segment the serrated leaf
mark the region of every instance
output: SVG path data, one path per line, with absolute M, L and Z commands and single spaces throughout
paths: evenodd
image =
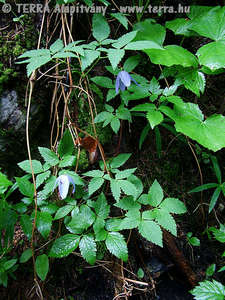
M 161 247 L 163 247 L 162 240 L 162 232 L 159 225 L 158 225 L 153 221 L 146 220 L 142 220 L 138 228 L 139 231 L 141 235 L 149 241 Z
M 50 60 L 51 62 L 51 57 L 49 53 L 48 55 L 44 56 L 37 57 L 35 56 L 31 58 L 30 58 L 29 62 L 26 67 L 27 71 L 27 76 L 29 77 L 33 72 L 34 71 L 43 65 L 47 64 Z
M 67 229 L 71 232 L 80 234 L 94 223 L 96 217 L 93 211 L 86 205 L 81 205 L 80 210 L 80 211 L 73 214 L 72 219 L 70 223 L 66 225 Z
M 149 190 L 149 204 L 155 207 L 157 207 L 161 202 L 163 198 L 163 191 L 160 185 L 156 179 L 155 180 Z
M 128 177 L 135 172 L 137 168 L 133 168 L 131 169 L 127 169 L 120 171 L 117 172 L 115 178 L 118 179 L 123 179 Z
M 117 207 L 118 207 L 124 210 L 136 209 L 140 209 L 141 207 L 139 203 L 135 201 L 134 200 L 133 196 L 128 196 L 124 197 L 118 202 L 113 205 Z
M 156 110 L 151 110 L 153 111 L 148 111 L 146 115 L 147 118 L 150 124 L 152 129 L 154 129 L 154 127 L 158 125 L 162 122 L 164 118 L 161 112 L 160 112 Z
M 120 128 L 120 119 L 119 121 L 118 117 L 114 116 L 111 121 L 110 124 L 113 131 L 117 134 Z
M 118 183 L 123 192 L 128 195 L 135 195 L 136 197 L 137 191 L 135 185 L 130 182 L 127 180 L 118 180 Z
M 126 217 L 121 221 L 120 228 L 121 230 L 128 229 L 132 229 L 138 227 L 141 221 L 141 217 L 139 209 L 135 208 L 130 210 L 126 213 Z
M 91 179 L 88 185 L 88 189 L 89 195 L 90 196 L 102 186 L 104 182 L 104 179 L 100 177 L 95 177 Z
M 90 235 L 84 235 L 81 239 L 79 243 L 79 247 L 81 254 L 88 263 L 92 265 L 95 263 L 96 259 L 96 253 L 97 249 L 96 248 L 96 244 L 93 237 Z
M 42 164 L 38 161 L 36 160 L 32 160 L 32 166 L 34 174 L 37 174 L 43 172 Z M 26 161 L 23 161 L 19 163 L 18 164 L 19 167 L 26 172 L 30 174 L 32 173 L 30 165 L 30 161 L 28 160 L 24 160 Z
M 93 207 L 94 208 L 96 213 L 99 218 L 107 219 L 106 218 L 108 217 L 110 209 L 110 207 L 107 202 L 106 199 L 105 195 L 102 193 L 101 193 L 98 198 L 96 202 L 94 202 Z
M 85 172 L 83 175 L 91 177 L 102 177 L 104 174 L 104 172 L 100 170 L 90 170 L 92 171 Z
M 106 230 L 109 231 L 121 231 L 121 228 L 120 228 L 122 221 L 122 219 L 118 218 L 109 218 L 111 219 L 107 219 L 105 225 Z
M 96 50 L 84 50 L 84 56 L 81 56 L 82 71 L 83 71 L 88 67 L 100 56 L 100 52 Z
M 22 178 L 16 177 L 16 181 L 18 185 L 19 189 L 20 192 L 24 195 L 30 198 L 33 198 L 34 194 L 34 186 L 28 179 L 24 178 Z
M 93 227 L 95 235 L 95 240 L 98 241 L 103 241 L 106 239 L 108 232 L 105 230 L 104 226 L 105 228 L 105 220 L 101 218 L 97 217 L 94 224 L 93 223 Z
M 120 259 L 121 259 L 126 262 L 128 258 L 128 251 L 126 243 L 123 236 L 120 233 L 116 232 L 109 232 L 105 242 L 106 244 L 107 249 L 114 255 Z
M 0 194 L 4 194 L 8 187 L 12 185 L 12 183 L 9 179 L 8 181 L 6 174 L 5 176 L 1 171 L 0 174 Z
M 177 236 L 177 232 L 176 223 L 174 219 L 167 210 L 163 209 L 159 209 L 158 211 L 157 209 L 156 219 L 154 220 L 156 220 L 158 224 L 171 233 L 175 236 Z
M 129 153 L 122 153 L 124 154 L 119 154 L 119 155 L 113 158 L 110 164 L 111 168 L 118 168 L 125 164 L 126 161 L 130 158 L 131 154 Z
M 61 168 L 71 166 L 75 166 L 76 161 L 76 157 L 72 155 L 65 155 L 61 161 L 60 160 L 59 167 Z
M 109 119 L 109 122 L 107 123 L 110 123 L 113 116 L 112 114 L 106 111 L 102 111 L 104 112 L 101 112 L 95 117 L 94 122 L 97 123 L 102 122 Z
M 56 54 L 54 53 L 61 51 L 64 47 L 63 41 L 61 39 L 57 39 L 50 47 L 50 50 L 52 54 Z
M 96 40 L 100 42 L 107 38 L 109 38 L 108 37 L 110 33 L 110 28 L 105 18 L 102 14 L 94 14 L 92 20 L 92 25 L 93 35 Z
M 38 149 L 41 155 L 45 161 L 46 162 L 52 166 L 54 166 L 59 163 L 59 161 L 58 157 L 54 152 L 47 148 L 43 147 L 38 147 Z
M 55 240 L 53 244 L 49 253 L 49 257 L 53 257 L 60 258 L 67 256 L 77 248 L 79 244 L 80 237 L 76 235 L 72 234 L 67 234 L 63 236 L 62 236 Z
M 184 203 L 179 200 L 175 198 L 167 198 L 160 204 L 160 208 L 162 208 L 166 210 L 171 213 L 180 214 L 186 213 L 187 211 L 186 207 L 185 207 Z
M 42 173 L 38 175 L 37 174 L 36 181 L 36 188 L 37 188 L 47 179 L 48 179 L 51 173 L 50 171 L 45 171 L 47 172 Z
M 119 185 L 117 180 L 113 179 L 111 179 L 110 182 L 110 188 L 113 196 L 116 201 L 119 201 L 120 197 L 121 190 L 120 189 L 120 185 Z
M 115 98 L 116 94 L 116 93 L 115 89 L 109 89 L 107 93 L 106 101 L 108 102 L 109 101 L 114 98 Z
M 107 51 L 107 55 L 111 64 L 113 69 L 115 70 L 117 66 L 121 60 L 124 56 L 125 54 L 125 50 L 121 49 L 110 49 Z
M 190 36 L 192 35 L 191 31 L 190 31 L 192 23 L 191 23 L 189 19 L 183 18 L 179 18 L 169 21 L 166 22 L 166 27 L 174 32 L 175 35 L 179 35 Z
M 75 207 L 76 206 L 71 205 L 67 204 L 69 205 L 66 205 L 62 207 L 61 207 L 58 209 L 56 214 L 55 215 L 54 220 L 55 220 L 63 218 L 71 212 Z
M 131 32 L 130 32 L 126 34 L 125 34 L 119 38 L 118 37 L 117 42 L 112 44 L 113 47 L 118 49 L 121 48 L 130 42 L 134 39 L 137 33 L 137 31 L 133 31 Z
M 73 140 L 71 136 L 70 131 L 67 129 L 64 133 L 63 137 L 62 138 L 59 143 L 58 150 L 59 155 L 62 159 L 64 155 L 72 155 L 74 148 Z
M 38 212 L 37 217 L 36 225 L 39 232 L 40 232 L 44 239 L 48 239 L 47 238 L 51 230 L 52 222 L 52 215 L 47 212 Z
M 225 291 L 225 286 L 219 282 L 215 280 L 209 281 L 205 280 L 205 281 L 199 283 L 199 286 L 196 287 L 192 290 L 190 292 L 195 298 L 197 300 L 203 300 L 201 299 L 208 300 L 222 300 L 224 299 Z
M 31 50 L 27 51 L 18 57 L 18 59 L 24 58 L 26 57 L 33 58 L 31 57 L 44 56 L 48 56 L 50 53 L 48 49 L 38 49 L 36 50 Z
M 48 273 L 49 269 L 49 263 L 48 256 L 45 254 L 41 254 L 43 255 L 39 255 L 36 259 L 35 263 L 35 267 L 37 274 L 42 281 L 44 281 Z

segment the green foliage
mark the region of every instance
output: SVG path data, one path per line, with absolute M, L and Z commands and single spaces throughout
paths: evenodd
M 215 280 L 210 281 L 204 280 L 206 281 L 200 282 L 199 286 L 195 287 L 191 292 L 191 293 L 194 297 L 194 299 L 198 300 L 203 299 L 208 300 L 212 299 L 217 300 L 223 300 L 225 295 L 225 286 L 219 282 Z
M 35 267 L 37 274 L 42 281 L 44 281 L 46 277 L 49 270 L 49 263 L 48 256 L 44 254 L 37 256 L 35 263 Z

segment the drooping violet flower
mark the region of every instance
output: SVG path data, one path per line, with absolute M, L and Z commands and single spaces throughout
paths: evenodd
M 116 94 L 118 94 L 119 90 L 124 91 L 125 89 L 131 85 L 131 81 L 133 81 L 136 85 L 140 86 L 132 77 L 128 72 L 124 71 L 120 71 L 117 76 L 116 81 L 115 90 L 116 88 Z
M 65 199 L 67 196 L 69 189 L 70 182 L 73 186 L 73 190 L 72 193 L 76 192 L 75 191 L 75 185 L 74 181 L 72 177 L 68 175 L 60 175 L 56 180 L 56 182 L 54 188 L 55 189 L 58 185 L 58 188 L 61 199 Z

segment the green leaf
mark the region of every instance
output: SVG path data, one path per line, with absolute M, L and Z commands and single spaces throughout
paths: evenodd
M 92 20 L 92 25 L 93 35 L 96 40 L 100 42 L 107 38 L 109 38 L 108 37 L 110 33 L 110 28 L 105 18 L 102 14 L 94 14 Z
M 65 155 L 61 161 L 60 160 L 59 167 L 61 168 L 71 166 L 75 166 L 76 158 L 75 156 L 71 155 Z
M 199 15 L 195 18 L 193 19 L 191 29 L 195 31 L 199 34 L 201 35 L 209 38 L 216 41 L 225 39 L 225 7 L 220 8 L 222 7 L 217 6 L 206 12 Z
M 125 54 L 125 50 L 121 49 L 109 49 L 107 52 L 108 58 L 111 64 L 113 69 L 115 70 L 117 66 L 121 60 L 124 56 Z
M 122 153 L 124 154 L 119 154 L 119 155 L 113 158 L 110 164 L 111 168 L 118 168 L 125 164 L 126 161 L 130 158 L 131 154 L 129 153 Z
M 34 187 L 32 183 L 27 179 L 26 178 L 22 178 L 16 177 L 16 181 L 18 185 L 19 189 L 20 192 L 24 195 L 30 198 L 33 198 L 34 194 Z
M 146 220 L 142 220 L 138 228 L 139 231 L 141 235 L 149 241 L 161 247 L 163 247 L 162 242 L 162 232 L 159 225 L 158 225 L 153 221 Z
M 155 179 L 152 185 L 149 190 L 149 204 L 153 206 L 153 207 L 157 207 L 161 202 L 163 198 L 163 191 L 160 185 L 156 179 Z
M 32 256 L 32 250 L 29 248 L 25 250 L 22 254 L 20 258 L 20 263 L 24 263 L 28 261 Z
M 125 62 L 123 66 L 123 68 L 125 71 L 130 72 L 134 70 L 136 66 L 140 63 L 141 57 L 140 55 L 136 55 L 134 56 L 130 56 Z
M 103 76 L 96 76 L 90 79 L 92 80 L 92 81 L 98 85 L 105 88 L 114 88 L 114 86 L 111 79 L 107 77 Z
M 160 208 L 162 208 L 166 210 L 171 213 L 178 214 L 182 214 L 187 212 L 187 210 L 184 204 L 184 203 L 179 200 L 175 198 L 167 198 L 160 204 Z
M 6 191 L 8 187 L 12 185 L 12 183 L 9 179 L 8 181 L 6 174 L 5 176 L 1 171 L 0 173 L 0 194 L 2 194 Z
M 123 179 L 128 177 L 135 172 L 137 168 L 133 168 L 131 169 L 127 169 L 120 171 L 117 172 L 115 178 L 116 179 Z
M 146 112 L 150 111 L 150 112 L 156 108 L 156 106 L 154 104 L 150 103 L 143 103 L 145 104 L 140 104 L 132 108 L 131 111 L 141 111 L 145 112 L 148 111 Z
M 49 257 L 53 257 L 60 258 L 67 256 L 77 248 L 79 244 L 80 237 L 76 235 L 72 234 L 67 234 L 63 236 L 62 236 L 55 240 L 53 244 L 49 253 Z
M 135 186 L 137 192 L 135 193 L 137 194 L 133 194 L 134 199 L 136 200 L 140 195 L 143 191 L 143 185 L 141 180 L 136 176 L 132 174 L 133 175 L 131 175 L 126 179 L 130 182 Z
M 51 58 L 50 54 L 49 54 L 45 56 L 35 57 L 37 56 L 30 58 L 29 62 L 26 67 L 27 71 L 27 76 L 29 77 L 33 72 L 34 71 L 43 65 L 47 64 L 50 60 L 51 62 Z
M 212 211 L 216 204 L 219 197 L 221 191 L 221 187 L 219 186 L 214 192 L 210 201 L 209 208 L 209 213 Z
M 59 208 L 56 213 L 54 219 L 55 220 L 63 218 L 71 212 L 75 207 L 76 206 L 71 205 L 67 204 L 69 205 L 66 205 L 62 207 Z
M 80 211 L 74 214 L 73 214 L 71 222 L 66 226 L 69 231 L 73 233 L 77 233 L 80 234 L 94 223 L 96 217 L 93 211 L 86 205 L 81 205 L 80 210 Z
M 4 268 L 6 271 L 9 270 L 16 264 L 17 260 L 18 259 L 9 259 L 11 260 L 7 260 L 4 264 Z
M 164 118 L 161 112 L 160 112 L 156 110 L 152 110 L 147 112 L 146 116 L 150 124 L 152 129 L 154 129 L 154 127 L 158 125 L 162 122 Z
M 200 240 L 196 237 L 192 237 L 188 239 L 189 243 L 193 246 L 200 246 Z
M 199 48 L 196 54 L 198 56 L 200 64 L 205 66 L 212 70 L 212 71 L 217 70 L 221 68 L 225 68 L 225 58 L 223 54 L 224 54 L 225 48 L 225 41 L 219 41 L 215 42 L 209 43 Z
M 117 207 L 118 207 L 124 210 L 136 209 L 140 209 L 141 207 L 139 203 L 135 201 L 134 200 L 132 196 L 128 196 L 124 197 L 118 202 L 113 205 Z
M 29 240 L 30 240 L 32 233 L 32 227 L 33 227 L 30 217 L 27 215 L 22 215 L 20 219 L 20 223 L 22 227 L 23 231 Z
M 47 171 L 43 173 L 42 173 L 38 175 L 37 174 L 36 181 L 36 188 L 37 188 L 42 184 L 43 184 L 44 181 L 49 178 L 49 177 L 51 173 L 51 171 Z
M 121 13 L 111 13 L 111 17 L 112 16 L 118 20 L 127 30 L 128 28 L 128 20 L 126 16 L 125 16 Z
M 195 188 L 188 192 L 191 193 L 203 191 L 208 189 L 217 187 L 219 185 L 216 183 L 207 183 L 209 184 L 204 184 L 200 186 Z
M 175 35 L 179 35 L 190 36 L 192 35 L 191 31 L 190 31 L 192 23 L 188 19 L 184 18 L 179 18 L 169 21 L 166 22 L 166 28 L 167 28 L 173 31 Z
M 81 254 L 89 264 L 94 265 L 94 264 L 96 260 L 96 253 L 97 249 L 96 248 L 96 244 L 93 237 L 90 235 L 84 235 L 81 239 L 79 243 L 79 247 Z
M 134 29 L 138 31 L 136 36 L 135 40 L 140 41 L 146 40 L 155 42 L 157 44 L 162 46 L 165 39 L 166 34 L 166 30 L 165 29 L 162 25 L 154 23 L 152 19 L 146 19 L 145 21 L 141 22 L 138 23 L 134 25 Z
M 211 162 L 212 160 L 214 170 L 219 183 L 221 184 L 222 180 L 220 167 L 217 159 L 215 156 L 211 155 Z
M 89 195 L 90 196 L 102 186 L 104 182 L 104 179 L 100 177 L 96 177 L 92 178 L 88 185 L 88 189 Z
M 44 281 L 45 280 L 49 270 L 49 263 L 48 256 L 46 254 L 42 254 L 42 255 L 37 256 L 35 263 L 35 267 L 37 274 L 42 281 Z
M 46 56 L 50 55 L 50 53 L 48 49 L 39 49 L 35 50 L 31 50 L 27 51 L 18 57 L 18 59 L 29 57 L 30 58 L 40 56 Z
M 206 276 L 212 276 L 215 272 L 216 268 L 216 264 L 211 264 L 206 270 Z
M 37 216 L 37 220 L 36 225 L 39 232 L 40 232 L 44 239 L 48 239 L 47 238 L 51 230 L 52 222 L 52 215 L 47 212 L 38 212 Z
M 156 220 L 158 224 L 171 233 L 175 236 L 177 236 L 177 232 L 176 223 L 174 219 L 166 209 L 160 209 L 158 210 L 157 211 L 156 217 L 155 221 Z
M 145 50 L 145 51 L 148 55 L 149 56 L 152 63 L 164 65 L 169 67 L 175 65 L 180 65 L 184 67 L 196 67 L 198 66 L 198 62 L 196 58 L 192 53 L 185 49 L 180 46 L 174 45 L 169 45 L 164 47 L 164 50 L 156 49 Z
M 47 148 L 43 147 L 38 147 L 38 149 L 41 155 L 45 161 L 46 162 L 52 166 L 54 166 L 59 163 L 59 161 L 58 157 L 54 152 Z
M 100 170 L 90 170 L 92 171 L 85 172 L 83 175 L 91 177 L 102 177 L 104 174 L 104 172 Z
M 177 132 L 181 132 L 186 135 L 195 140 L 202 145 L 210 150 L 217 151 L 224 147 L 225 147 L 225 134 L 224 136 L 225 128 L 225 117 L 221 115 L 213 115 L 209 117 L 204 121 L 203 120 L 204 117 L 197 104 L 189 103 L 184 103 L 182 100 L 180 103 L 176 103 L 173 110 L 168 107 L 161 108 L 159 109 L 168 116 L 175 121 L 175 127 Z
M 120 226 L 120 230 L 127 229 L 132 229 L 138 227 L 141 221 L 141 217 L 139 209 L 135 208 L 130 210 L 126 213 L 126 217 L 123 219 L 122 220 Z
M 105 242 L 106 244 L 107 249 L 114 255 L 120 259 L 121 259 L 126 262 L 128 258 L 128 252 L 126 243 L 124 239 L 123 235 L 117 232 L 109 232 Z
M 119 185 L 117 180 L 113 179 L 110 180 L 110 185 L 111 191 L 113 196 L 116 201 L 119 201 L 120 197 L 121 190 L 120 189 L 120 185 Z
M 130 182 L 127 180 L 118 180 L 118 184 L 123 192 L 127 195 L 135 195 L 136 197 L 137 191 L 135 185 Z
M 121 48 L 130 42 L 134 39 L 137 33 L 137 31 L 133 31 L 131 32 L 130 32 L 126 34 L 125 34 L 119 38 L 118 37 L 117 42 L 112 44 L 113 47 L 118 49 Z
M 104 112 L 101 112 L 95 117 L 94 122 L 96 123 L 103 122 L 108 119 L 110 119 L 110 122 L 113 116 L 112 114 L 106 111 L 102 111 Z
M 115 89 L 109 89 L 107 95 L 106 100 L 107 102 L 114 98 L 115 98 L 116 94 Z
M 140 136 L 139 143 L 139 150 L 141 150 L 143 143 L 145 140 L 150 130 L 150 126 L 148 123 L 143 129 Z
M 43 172 L 42 164 L 38 161 L 36 160 L 32 160 L 32 166 L 34 174 L 37 174 Z M 25 160 L 25 161 L 18 163 L 18 165 L 21 169 L 30 174 L 32 173 L 30 166 L 30 162 L 29 160 Z
M 131 42 L 126 45 L 124 49 L 127 50 L 138 50 L 155 49 L 159 49 L 163 50 L 163 48 L 158 44 L 152 41 L 133 41 L 135 42 Z
M 83 71 L 88 67 L 100 56 L 100 52 L 95 50 L 84 50 L 84 56 L 81 56 L 82 71 Z
M 108 233 L 107 232 L 104 228 L 105 226 L 105 220 L 104 220 L 101 218 L 97 217 L 95 223 L 94 222 L 93 227 L 95 235 L 95 240 L 98 241 L 104 241 L 106 238 Z
M 94 202 L 93 207 L 94 208 L 96 213 L 99 218 L 101 218 L 106 219 L 108 216 L 110 211 L 110 207 L 107 202 L 105 195 L 102 193 L 101 193 L 98 198 L 96 202 Z
M 107 219 L 105 223 L 105 227 L 107 231 L 121 231 L 121 227 L 122 219 L 118 218 L 109 218 L 111 219 Z
M 51 54 L 55 54 L 57 52 L 61 51 L 64 47 L 63 41 L 61 39 L 57 39 L 50 47 Z
M 209 281 L 205 280 L 205 281 L 199 283 L 199 285 L 189 292 L 195 297 L 196 300 L 203 300 L 201 299 L 208 300 L 224 300 L 225 290 L 225 286 L 223 285 L 219 282 L 215 280 Z
M 137 272 L 137 276 L 140 280 L 141 279 L 144 277 L 144 272 L 142 268 L 139 268 Z
M 116 134 L 118 133 L 120 126 L 120 119 L 119 121 L 118 117 L 114 116 L 110 123 L 111 127 Z
M 65 170 L 63 170 L 59 172 L 59 176 L 60 175 L 66 174 L 71 176 L 74 181 L 75 185 L 79 185 L 83 186 L 84 184 L 83 180 L 82 179 L 78 174 L 73 171 Z
M 62 138 L 59 143 L 58 150 L 59 155 L 62 159 L 64 155 L 72 155 L 74 148 L 73 140 L 70 133 L 69 129 L 67 129 L 64 133 L 63 137 Z

